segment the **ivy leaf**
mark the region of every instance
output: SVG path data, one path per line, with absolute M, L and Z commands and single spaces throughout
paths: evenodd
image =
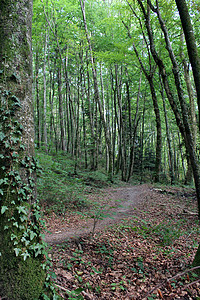
M 11 235 L 10 239 L 13 240 L 17 238 L 18 237 L 14 234 L 11 234 Z
M 22 254 L 24 261 L 29 257 L 30 257 L 30 254 L 26 251 L 23 253 Z
M 7 209 L 8 211 L 8 207 L 6 206 L 2 206 L 1 210 L 1 214 L 4 214 Z
M 31 231 L 30 232 L 30 240 L 33 240 L 36 235 L 37 237 L 37 234 L 35 232 Z
M 4 137 L 5 139 L 5 134 L 2 132 L 0 132 L 0 141 L 3 141 Z
M 26 215 L 27 213 L 26 208 L 23 206 L 18 206 L 17 209 L 20 215 L 20 213 L 22 213 Z
M 0 194 L 3 195 L 4 194 L 2 189 L 0 189 Z
M 14 249 L 16 256 L 18 256 L 21 250 L 20 248 L 14 248 Z
M 4 179 L 0 179 L 0 185 L 5 184 L 9 183 L 8 182 L 8 179 L 6 178 Z
M 18 226 L 18 222 L 14 222 L 13 225 L 14 226 L 18 228 L 19 224 Z
M 28 219 L 26 215 L 22 215 L 21 217 L 20 215 L 20 219 L 22 223 Z

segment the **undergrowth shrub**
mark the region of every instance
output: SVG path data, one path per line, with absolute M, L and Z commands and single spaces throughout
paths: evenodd
M 38 173 L 38 178 L 37 182 L 39 197 L 42 206 L 45 206 L 45 211 L 53 211 L 57 213 L 65 213 L 65 211 L 70 209 L 87 207 L 88 204 L 86 200 L 83 195 L 83 186 L 82 182 L 83 180 L 81 176 L 73 176 L 73 161 L 65 155 L 59 155 L 53 156 L 46 154 L 42 152 L 38 152 L 37 157 L 39 161 L 41 166 L 41 171 L 39 175 Z
M 49 212 L 53 211 L 58 214 L 64 214 L 68 209 L 77 210 L 81 210 L 86 208 L 90 206 L 91 204 L 84 195 L 85 195 L 87 191 L 89 192 L 93 189 L 97 188 L 101 188 L 109 185 L 106 173 L 101 170 L 91 171 L 83 169 L 81 171 L 80 167 L 82 166 L 81 162 L 76 170 L 76 174 L 74 174 L 74 165 L 75 163 L 69 155 L 61 153 L 51 155 L 41 151 L 37 151 L 37 158 L 41 166 L 41 171 L 38 175 L 37 183 L 38 191 L 41 206 L 45 207 L 45 211 L 51 213 Z

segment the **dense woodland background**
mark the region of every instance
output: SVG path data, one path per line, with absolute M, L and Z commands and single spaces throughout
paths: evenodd
M 192 0 L 159 1 L 121 0 L 38 0 L 2 1 L 0 3 L 0 222 L 0 299 L 114 299 L 200 299 L 199 267 L 200 263 L 199 225 L 200 213 L 200 166 L 199 162 L 200 98 L 200 32 L 199 21 L 200 3 Z M 35 147 L 41 166 L 35 158 Z
M 179 182 L 191 185 L 193 177 L 189 152 L 186 146 L 184 122 L 186 118 L 190 129 L 197 157 L 199 157 L 199 131 L 197 125 L 198 119 L 196 93 L 182 28 L 175 1 L 160 1 L 157 10 L 139 1 L 78 1 L 70 0 L 66 1 L 34 0 L 33 29 L 34 98 L 36 146 L 48 153 L 57 153 L 61 151 L 74 159 L 74 167 L 73 174 L 78 173 L 80 167 L 94 171 L 99 169 L 107 172 L 109 181 L 113 181 L 113 176 L 120 174 L 122 181 L 129 181 L 131 177 L 136 177 L 142 181 L 149 179 L 159 182 L 173 183 Z M 199 4 L 195 1 L 188 1 L 189 9 L 197 45 L 200 43 L 199 20 Z M 185 104 L 185 109 L 183 113 L 176 81 L 177 73 L 183 94 L 182 100 Z M 155 61 L 155 56 L 152 51 L 152 44 L 158 57 L 162 62 L 164 70 Z M 168 90 L 166 93 L 166 84 L 164 80 L 167 80 Z

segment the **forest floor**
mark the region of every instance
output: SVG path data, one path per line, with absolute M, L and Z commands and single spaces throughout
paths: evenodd
M 194 190 L 177 187 L 157 187 L 148 184 L 134 186 L 126 185 L 122 187 L 110 187 L 99 189 L 89 189 L 85 191 L 87 197 L 94 205 L 81 211 L 71 211 L 59 216 L 55 214 L 46 215 L 46 242 L 51 245 L 50 254 L 53 263 L 52 270 L 56 275 L 55 283 L 63 299 L 119 299 L 123 300 L 134 299 L 200 299 L 200 278 L 192 271 L 187 271 L 191 266 L 200 238 L 200 229 L 198 224 L 196 199 Z

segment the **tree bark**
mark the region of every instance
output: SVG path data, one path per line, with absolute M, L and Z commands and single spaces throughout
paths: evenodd
M 200 113 L 200 58 L 198 54 L 198 51 L 195 39 L 193 28 L 191 21 L 190 16 L 187 5 L 185 0 L 175 0 L 179 13 L 184 33 L 187 46 L 188 54 L 192 68 L 194 79 L 197 95 L 197 99 L 198 109 Z M 199 130 L 200 128 L 200 117 L 199 119 Z
M 162 82 L 161 83 L 161 90 L 160 90 L 163 102 L 163 107 L 165 120 L 166 132 L 168 146 L 169 156 L 169 166 L 171 182 L 172 186 L 175 182 L 174 165 L 173 154 L 171 142 L 171 139 L 169 125 L 167 114 L 167 111 L 165 101 L 165 97 Z
M 58 74 L 57 72 L 58 78 L 58 90 L 59 106 L 59 111 L 60 127 L 60 137 L 61 149 L 62 151 L 66 151 L 66 146 L 65 133 L 64 120 L 63 103 L 62 95 L 61 78 L 61 72 L 59 66 L 58 68 Z
M 173 69 L 174 79 L 177 90 L 179 100 L 181 108 L 182 118 L 178 108 L 174 100 L 173 94 L 170 88 L 166 71 L 165 66 L 162 60 L 158 54 L 155 47 L 152 30 L 150 22 L 150 0 L 147 0 L 148 4 L 147 9 L 147 13 L 141 1 L 137 0 L 139 5 L 140 6 L 145 19 L 145 24 L 148 34 L 150 42 L 150 47 L 152 55 L 155 61 L 159 68 L 165 90 L 167 96 L 176 119 L 177 124 L 182 135 L 183 136 L 186 148 L 190 156 L 190 160 L 192 165 L 194 179 L 198 203 L 199 219 L 200 217 L 200 173 L 199 166 L 196 153 L 195 153 L 193 140 L 189 124 L 188 119 L 187 109 L 185 103 L 183 93 L 180 82 L 178 67 L 174 59 L 174 55 L 170 43 L 168 39 L 166 28 L 162 22 L 161 18 L 159 18 L 160 23 L 162 29 L 165 36 L 166 47 L 169 53 L 169 55 L 173 65 Z M 156 12 L 159 13 L 159 11 Z
M 0 1 L 0 122 L 0 189 L 1 193 L 0 210 L 0 298 L 4 299 L 15 300 L 25 299 L 30 300 L 39 299 L 42 291 L 45 279 L 45 272 L 42 268 L 43 253 L 35 254 L 36 247 L 42 247 L 40 240 L 41 238 L 39 225 L 36 216 L 36 194 L 34 158 L 34 131 L 33 112 L 32 89 L 32 62 L 31 39 L 32 5 L 32 1 L 24 0 L 16 1 L 14 0 Z
M 85 11 L 85 0 L 79 0 L 80 2 L 83 18 L 86 36 L 90 52 L 90 57 L 92 69 L 93 78 L 94 86 L 94 96 L 98 106 L 101 120 L 103 125 L 105 136 L 105 140 L 108 150 L 109 164 L 108 162 L 109 167 L 108 172 L 108 179 L 113 182 L 113 158 L 111 142 L 109 128 L 104 117 L 104 114 L 101 101 L 100 102 L 100 98 L 98 86 L 97 76 L 93 54 L 92 46 L 89 35 L 87 25 Z
M 44 53 L 43 70 L 43 82 L 44 86 L 43 93 L 43 130 L 44 144 L 44 148 L 46 153 L 48 152 L 47 139 L 47 92 L 46 75 L 46 62 L 47 44 L 48 42 L 47 29 L 45 35 Z
M 37 141 L 37 147 L 40 148 L 41 144 L 41 124 L 40 107 L 40 103 L 39 98 L 40 100 L 39 91 L 39 55 L 37 50 L 36 52 L 36 63 L 35 67 L 36 71 L 36 103 L 37 119 L 37 125 L 36 130 L 37 138 L 36 143 Z

